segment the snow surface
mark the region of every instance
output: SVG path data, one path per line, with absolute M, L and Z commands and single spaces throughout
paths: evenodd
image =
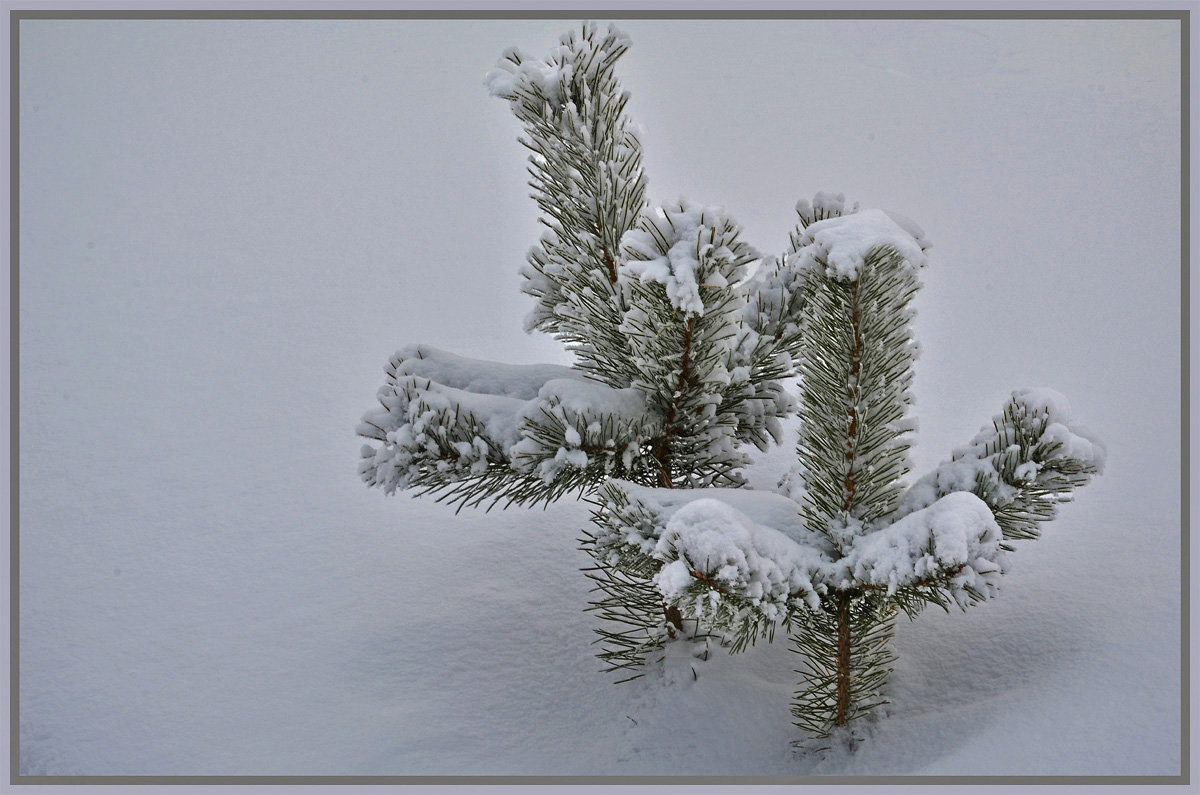
M 797 198 L 825 185 L 917 217 L 939 240 L 915 325 L 924 349 L 915 384 L 922 430 L 913 473 L 924 473 L 971 437 L 1019 383 L 1058 387 L 1109 445 L 1107 468 L 1033 543 L 1017 543 L 999 597 L 964 613 L 931 610 L 898 625 L 888 712 L 853 753 L 799 756 L 790 748 L 794 655 L 781 638 L 734 658 L 714 649 L 705 662 L 680 643 L 646 678 L 618 687 L 598 671 L 578 536 L 588 505 L 482 513 L 365 489 L 355 473 L 355 426 L 396 348 L 417 339 L 484 360 L 569 363 L 554 341 L 522 335 L 518 268 L 537 231 L 514 120 L 479 85 L 480 72 L 512 43 L 540 52 L 564 30 L 563 21 L 21 21 L 20 404 L 20 772 L 57 774 L 666 775 L 1176 775 L 1180 768 L 1179 23 L 1166 20 L 622 21 L 636 45 L 620 65 L 645 137 L 652 191 L 708 197 L 731 209 L 761 251 L 783 251 Z M 791 426 L 782 446 L 756 458 L 752 484 L 769 489 L 790 464 Z

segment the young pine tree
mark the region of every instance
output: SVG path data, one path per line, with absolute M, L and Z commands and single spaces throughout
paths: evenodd
M 574 366 L 517 366 L 467 359 L 422 344 L 404 348 L 390 360 L 377 407 L 365 415 L 358 432 L 369 439 L 358 470 L 367 484 L 386 490 L 409 489 L 462 505 L 529 504 L 580 493 L 597 507 L 581 542 L 596 564 L 587 571 L 601 594 L 591 607 L 605 620 L 602 657 L 611 669 L 633 670 L 686 622 L 727 639 L 735 652 L 784 626 L 802 657 L 804 678 L 793 708 L 798 726 L 823 736 L 882 702 L 896 611 L 914 616 L 926 604 L 965 606 L 994 595 L 1012 540 L 1034 538 L 1062 500 L 1103 466 L 1103 448 L 1073 424 L 1064 398 L 1048 390 L 1018 390 L 988 429 L 931 473 L 905 489 L 913 359 L 910 306 L 929 244 L 910 221 L 876 210 L 847 209 L 840 196 L 822 194 L 798 206 L 800 221 L 784 258 L 763 258 L 743 240 L 737 223 L 719 210 L 685 202 L 649 209 L 639 141 L 613 68 L 630 43 L 621 33 L 585 24 L 542 60 L 509 50 L 486 81 L 492 94 L 507 101 L 524 129 L 532 186 L 546 231 L 527 256 L 523 289 L 536 300 L 525 327 L 554 334 L 575 356 Z M 797 409 L 801 425 L 795 471 L 777 494 L 744 489 L 745 446 L 780 441 L 781 419 Z M 782 382 L 799 375 L 799 401 L 789 396 Z
M 796 405 L 781 381 L 793 374 L 792 357 L 799 339 L 793 284 L 784 284 L 743 239 L 738 224 L 720 210 L 685 202 L 652 209 L 647 206 L 640 140 L 625 111 L 629 95 L 621 90 L 613 68 L 630 43 L 622 33 L 585 24 L 541 60 L 509 50 L 486 81 L 492 95 L 506 100 L 523 127 L 532 187 L 545 229 L 522 270 L 525 291 L 536 299 L 525 328 L 554 334 L 575 356 L 573 367 L 507 365 L 463 358 L 422 344 L 404 348 L 390 360 L 377 407 L 366 414 L 357 432 L 373 442 L 363 448 L 359 472 L 367 484 L 386 490 L 409 489 L 462 505 L 529 504 L 573 494 L 589 495 L 610 478 L 666 489 L 742 486 L 747 443 L 763 448 L 781 436 L 781 421 Z M 667 607 L 644 572 L 611 563 L 605 555 L 587 572 L 602 593 L 592 608 L 611 621 L 601 632 L 609 642 L 601 656 L 612 668 L 636 667 L 665 637 L 684 627 L 678 612 Z M 585 532 L 584 548 L 595 553 L 590 535 Z

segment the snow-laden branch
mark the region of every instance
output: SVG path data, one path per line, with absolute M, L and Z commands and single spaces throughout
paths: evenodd
M 688 592 L 701 595 L 709 602 L 699 601 L 690 612 L 705 613 L 705 604 L 716 605 L 721 595 L 744 598 L 773 618 L 780 618 L 790 599 L 806 599 L 815 608 L 818 596 L 814 583 L 819 571 L 831 563 L 831 547 L 804 527 L 796 504 L 786 497 L 768 492 L 726 488 L 690 489 L 649 488 L 622 481 L 610 481 L 600 493 L 602 523 L 593 534 L 597 549 L 606 553 L 637 552 L 657 560 L 662 567 L 654 580 L 657 588 L 669 602 L 679 602 Z M 697 590 L 697 582 L 709 587 Z
M 575 81 L 595 82 L 631 45 L 629 37 L 613 25 L 609 25 L 604 35 L 599 35 L 595 22 L 584 25 L 582 37 L 570 31 L 560 37 L 560 44 L 540 59 L 523 53 L 515 47 L 505 51 L 495 69 L 486 74 L 485 82 L 492 95 L 515 103 L 536 98 L 557 106 L 571 100 L 570 88 Z
M 676 490 L 644 487 L 613 480 L 601 490 L 600 529 L 594 533 L 597 548 L 614 556 L 636 554 L 659 562 L 652 582 L 666 601 L 714 628 L 728 630 L 750 610 L 769 622 L 781 620 L 789 610 L 819 610 L 822 598 L 840 591 L 850 592 L 878 588 L 892 595 L 905 588 L 936 585 L 962 606 L 995 595 L 1005 562 L 1000 530 L 987 505 L 970 493 L 954 493 L 889 525 L 864 532 L 843 556 L 824 536 L 805 527 L 799 504 L 784 496 L 767 492 L 733 489 Z
M 908 489 L 894 514 L 871 524 L 854 521 L 838 536 L 851 541 L 839 548 L 825 535 L 810 528 L 802 504 L 779 494 L 733 489 L 708 489 L 698 492 L 648 488 L 617 481 L 602 490 L 595 546 L 615 557 L 635 555 L 655 564 L 654 586 L 666 601 L 717 629 L 733 630 L 752 613 L 755 620 L 774 622 L 790 611 L 816 608 L 832 594 L 875 591 L 904 601 L 919 588 L 918 600 L 963 606 L 995 596 L 1006 565 L 1006 539 L 1035 537 L 1038 523 L 1054 517 L 1056 505 L 1103 468 L 1106 452 L 1099 441 L 1075 422 L 1066 399 L 1051 389 L 1017 389 L 1003 411 L 963 449 Z
M 1005 568 L 1005 557 L 1001 546 L 1002 534 L 991 511 L 984 502 L 970 493 L 960 492 L 947 495 L 922 510 L 914 512 L 883 528 L 857 537 L 848 554 L 828 572 L 829 581 L 842 589 L 881 587 L 891 596 L 904 587 L 939 584 L 962 607 L 981 596 L 990 597 L 998 590 L 1000 576 Z
M 965 446 L 953 452 L 952 457 L 915 482 L 902 497 L 896 512 L 897 518 L 921 509 L 954 492 L 973 492 L 991 508 L 1007 540 L 1037 538 L 1040 523 L 1054 519 L 1058 503 L 1071 500 L 1072 491 L 1103 471 L 1106 455 L 1105 446 L 1075 419 L 1066 397 L 1049 388 L 1027 388 L 1014 391 L 1004 409 Z
M 617 282 L 620 238 L 634 226 L 645 205 L 646 182 L 641 163 L 641 141 L 625 110 L 629 94 L 622 90 L 613 67 L 630 46 L 629 39 L 612 25 L 602 34 L 594 23 L 585 23 L 578 32 L 567 33 L 543 59 L 510 49 L 485 79 L 491 94 L 506 100 L 526 132 L 521 141 L 530 151 L 529 174 L 545 232 L 528 254 L 523 290 L 538 300 L 525 322 L 527 330 L 543 330 L 576 347 L 582 368 L 614 387 L 628 386 L 628 373 L 623 364 L 623 338 L 618 331 L 624 299 Z
M 553 365 L 510 365 L 462 357 L 429 346 L 417 345 L 400 350 L 390 361 L 385 385 L 378 392 L 379 405 L 365 414 L 357 433 L 378 443 L 364 446 L 359 471 L 365 481 L 390 493 L 411 486 L 433 487 L 490 475 L 523 482 L 527 488 L 532 480 L 561 487 L 563 480 L 612 471 L 628 472 L 654 430 L 647 421 L 644 397 L 634 389 L 616 389 L 588 380 L 579 370 Z
M 794 242 L 798 267 L 815 269 L 841 281 L 855 281 L 872 250 L 878 247 L 891 248 L 907 266 L 918 270 L 927 264 L 926 251 L 932 247 L 921 229 L 905 217 L 879 209 L 865 209 L 841 215 L 836 215 L 809 224 Z M 823 209 L 832 212 L 833 205 Z

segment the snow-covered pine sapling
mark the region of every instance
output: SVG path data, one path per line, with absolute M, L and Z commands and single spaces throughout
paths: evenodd
M 911 221 L 879 211 L 846 209 L 840 197 L 823 194 L 797 207 L 801 219 L 786 257 L 763 259 L 741 240 L 739 226 L 720 211 L 684 203 L 648 209 L 639 142 L 612 68 L 629 41 L 612 27 L 604 36 L 587 23 L 541 61 L 510 50 L 487 79 L 491 93 L 506 100 L 525 128 L 534 195 L 547 230 L 529 255 L 523 289 L 537 300 L 526 327 L 554 334 L 576 355 L 573 367 L 504 365 L 459 357 L 427 346 L 409 346 L 391 359 L 377 408 L 367 413 L 358 431 L 375 443 L 364 447 L 360 472 L 365 481 L 390 493 L 401 487 L 465 505 L 547 502 L 571 492 L 590 496 L 597 508 L 581 542 L 597 563 L 589 573 L 602 593 L 592 607 L 617 628 L 600 631 L 607 645 L 600 656 L 614 669 L 635 668 L 684 618 L 729 638 L 735 651 L 785 626 L 803 658 L 805 675 L 793 709 L 798 725 L 823 736 L 880 703 L 891 656 L 888 643 L 897 609 L 914 616 L 927 603 L 965 606 L 994 595 L 1012 540 L 1034 538 L 1062 501 L 1103 467 L 1103 447 L 1074 424 L 1064 398 L 1049 390 L 1018 390 L 991 425 L 934 471 L 905 490 L 913 359 L 910 306 L 928 243 Z M 801 381 L 796 471 L 777 494 L 743 489 L 744 445 L 779 441 L 780 419 L 797 407 L 780 382 L 797 373 Z
M 613 480 L 602 488 L 594 543 L 597 552 L 650 576 L 661 597 L 704 628 L 731 637 L 735 650 L 786 626 L 802 659 L 803 680 L 792 709 L 798 726 L 822 737 L 881 703 L 892 656 L 889 643 L 897 609 L 913 617 L 926 604 L 966 606 L 994 596 L 1013 540 L 1037 538 L 1040 523 L 1055 517 L 1056 505 L 1103 468 L 1104 447 L 1074 422 L 1064 397 L 1048 389 L 1018 390 L 985 430 L 906 491 L 908 437 L 916 425 L 908 415 L 916 346 L 911 336 L 912 306 L 928 244 L 912 222 L 874 210 L 846 209 L 840 195 L 819 194 L 814 202 L 799 205 L 800 222 L 776 278 L 793 283 L 804 310 L 797 361 L 800 385 L 797 467 L 781 486 L 787 496 L 741 489 L 671 491 Z
M 523 266 L 524 291 L 537 299 L 525 327 L 556 335 L 576 357 L 573 367 L 506 365 L 461 357 L 424 345 L 408 346 L 391 358 L 377 407 L 366 414 L 357 432 L 373 442 L 363 447 L 359 472 L 368 485 L 386 490 L 409 489 L 462 505 L 531 504 L 572 493 L 588 495 L 609 478 L 665 489 L 742 485 L 746 443 L 762 448 L 781 437 L 780 419 L 796 407 L 780 380 L 793 374 L 792 355 L 799 341 L 794 284 L 784 282 L 741 237 L 739 225 L 721 211 L 684 202 L 651 210 L 646 204 L 641 142 L 625 111 L 628 100 L 613 71 L 630 42 L 620 31 L 585 24 L 541 60 L 510 50 L 486 79 L 491 94 L 505 100 L 524 128 L 532 186 L 545 230 Z M 601 631 L 608 644 L 600 656 L 615 670 L 635 666 L 683 623 L 655 590 L 646 573 L 612 564 L 606 553 L 588 573 L 602 593 L 593 608 L 620 628 Z M 591 536 L 585 532 L 584 548 L 594 553 Z

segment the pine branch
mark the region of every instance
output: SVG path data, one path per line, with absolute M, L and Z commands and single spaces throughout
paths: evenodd
M 643 675 L 639 670 L 650 656 L 661 649 L 669 634 L 661 597 L 651 584 L 649 578 L 655 566 L 652 560 L 629 552 L 615 558 L 599 550 L 592 535 L 585 530 L 580 547 L 596 561 L 597 565 L 582 570 L 594 584 L 593 592 L 599 592 L 600 597 L 590 602 L 586 610 L 595 613 L 602 621 L 601 628 L 594 630 L 599 637 L 595 642 L 603 645 L 598 656 L 605 664 L 604 672 L 632 673 L 616 683 L 629 681 Z
M 899 518 L 953 492 L 971 491 L 990 507 L 1007 541 L 1036 539 L 1040 533 L 1040 524 L 1056 517 L 1058 504 L 1069 501 L 1073 492 L 1103 470 L 1106 455 L 1103 446 L 1074 420 L 1065 397 L 1049 389 L 1016 390 L 1003 409 L 970 443 L 915 483 L 904 496 L 895 514 Z
M 601 35 L 594 24 L 584 22 L 578 35 L 568 33 L 545 61 L 509 51 L 487 79 L 493 95 L 506 99 L 526 130 L 521 143 L 530 150 L 530 183 L 547 231 L 528 258 L 525 291 L 539 299 L 526 327 L 551 332 L 578 354 L 581 368 L 618 389 L 628 385 L 631 374 L 618 330 L 626 303 L 619 282 L 617 253 L 622 236 L 633 227 L 645 205 L 645 179 L 641 167 L 641 142 L 624 112 L 628 100 L 612 70 L 630 41 L 613 27 Z
M 898 480 L 907 470 L 906 411 L 911 402 L 912 363 L 916 352 L 907 327 L 913 314 L 907 306 L 918 285 L 913 269 L 891 246 L 877 246 L 869 250 L 853 279 L 831 269 L 826 254 L 806 249 L 794 259 L 803 262 L 808 311 L 804 326 L 799 372 L 802 380 L 799 414 L 803 425 L 797 448 L 798 468 L 806 486 L 804 514 L 814 529 L 824 533 L 835 543 L 846 548 L 865 526 L 889 513 L 899 495 Z

